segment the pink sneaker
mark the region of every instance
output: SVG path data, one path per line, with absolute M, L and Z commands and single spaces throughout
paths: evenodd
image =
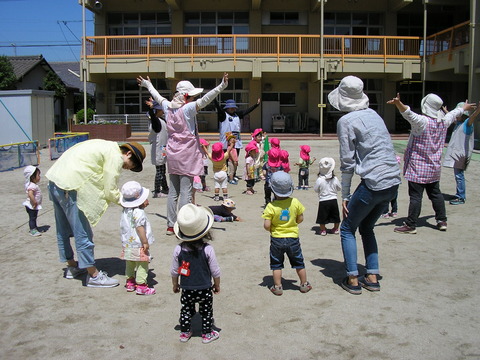
M 188 331 L 190 332 L 181 332 L 180 335 L 180 342 L 186 342 L 190 339 L 192 335 L 192 331 Z
M 136 290 L 136 284 L 135 279 L 131 278 L 127 279 L 125 287 L 127 291 L 128 292 L 132 292 Z
M 145 284 L 140 284 L 142 285 L 137 285 L 136 290 L 136 294 L 139 295 L 152 295 L 156 294 L 156 292 L 154 288 L 150 288 Z

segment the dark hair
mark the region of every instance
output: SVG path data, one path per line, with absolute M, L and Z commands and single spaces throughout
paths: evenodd
M 212 234 L 209 230 L 202 238 L 192 241 L 184 241 L 180 243 L 181 247 L 184 247 L 190 249 L 188 250 L 196 251 L 202 247 L 202 245 L 209 241 L 213 240 L 213 238 Z
M 132 157 L 131 155 L 130 159 L 134 164 L 134 168 L 141 166 L 142 164 L 137 158 L 134 154 L 133 151 L 126 147 L 122 146 L 120 146 L 120 147 L 122 154 L 125 154 L 130 151 L 132 153 Z
M 41 173 L 40 169 L 38 168 L 37 167 L 30 177 L 30 182 L 33 182 L 33 180 L 36 176 L 36 175 Z

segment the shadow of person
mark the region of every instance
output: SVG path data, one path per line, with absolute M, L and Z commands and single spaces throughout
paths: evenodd
M 107 258 L 95 259 L 95 261 L 97 269 L 107 272 L 110 277 L 117 275 L 125 275 L 125 261 L 119 258 L 115 257 L 110 257 L 112 258 Z
M 192 337 L 201 337 L 202 333 L 202 320 L 201 316 L 197 311 L 195 308 L 195 312 L 192 316 L 191 321 L 191 325 Z M 215 319 L 213 319 L 212 331 L 213 330 L 220 332 L 223 330 L 215 325 Z M 179 331 L 181 331 L 181 328 L 179 322 L 176 326 L 175 324 L 174 330 Z
M 42 225 L 44 226 L 39 226 L 37 227 L 38 231 L 40 231 L 42 233 L 47 232 L 50 228 L 52 226 L 48 225 Z
M 284 290 L 298 290 L 300 289 L 299 285 L 294 285 L 296 284 L 293 284 L 298 282 L 298 280 L 290 280 L 286 279 L 282 276 L 281 282 Z M 262 282 L 257 285 L 265 287 L 269 288 L 274 285 L 273 279 L 273 275 L 268 275 L 270 276 L 264 276 Z
M 315 233 L 317 235 L 321 234 L 320 233 L 320 226 L 318 225 L 313 226 L 311 227 L 311 231 Z

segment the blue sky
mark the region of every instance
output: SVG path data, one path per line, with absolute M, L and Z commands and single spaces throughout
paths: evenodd
M 48 62 L 65 61 L 79 61 L 80 57 L 82 30 L 82 7 L 78 4 L 78 0 L 0 0 L 0 55 L 15 56 L 37 55 L 42 54 Z M 86 20 L 87 36 L 93 36 L 93 15 L 87 8 L 86 13 Z

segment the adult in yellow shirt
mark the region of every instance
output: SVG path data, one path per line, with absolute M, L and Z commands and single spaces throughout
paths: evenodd
M 141 144 L 132 142 L 119 145 L 115 142 L 97 139 L 82 142 L 67 150 L 45 174 L 49 181 L 48 187 L 49 195 L 54 205 L 57 239 L 60 261 L 68 263 L 65 278 L 72 279 L 88 271 L 86 285 L 90 287 L 113 287 L 118 285 L 118 280 L 108 277 L 106 273 L 98 270 L 95 265 L 93 235 L 91 226 L 95 226 L 108 207 L 109 203 L 119 204 L 120 194 L 118 187 L 118 179 L 122 168 L 138 172 L 143 170 L 142 163 L 145 157 L 145 150 Z M 70 241 L 72 235 L 75 239 L 78 261 L 74 260 L 74 254 Z

